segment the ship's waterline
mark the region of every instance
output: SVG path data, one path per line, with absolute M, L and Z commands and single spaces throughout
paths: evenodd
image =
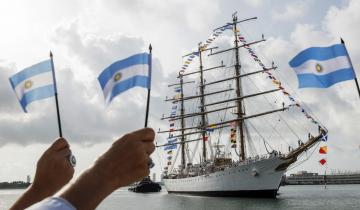
M 285 172 L 284 170 L 276 171 L 275 169 L 285 161 L 279 157 L 272 157 L 274 158 L 265 159 L 225 168 L 223 170 L 212 173 L 199 176 L 176 179 L 164 179 L 165 186 L 168 192 L 173 193 L 184 193 L 215 196 L 248 196 L 271 197 L 275 197 L 279 187 L 281 179 Z
M 271 209 L 278 210 L 301 209 L 332 210 L 337 210 L 341 209 L 348 210 L 358 210 L 360 207 L 360 185 L 329 185 L 326 189 L 322 186 L 318 185 L 304 185 L 300 186 L 285 186 L 280 188 L 276 199 L 247 198 L 231 197 L 190 196 L 175 194 L 168 194 L 164 188 L 163 192 L 144 194 L 129 192 L 126 187 L 120 189 L 114 192 L 99 205 L 96 209 L 101 210 L 117 209 L 136 210 L 143 209 L 150 210 L 237 210 L 241 209 L 246 210 L 250 209 L 263 210 L 267 210 Z M 0 210 L 8 209 L 25 190 L 0 190 Z

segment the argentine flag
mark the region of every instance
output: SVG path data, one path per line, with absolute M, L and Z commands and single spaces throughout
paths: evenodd
M 17 73 L 9 78 L 11 85 L 14 90 L 17 97 L 24 111 L 27 112 L 26 106 L 34 101 L 43 99 L 54 96 L 55 92 L 54 85 L 53 73 L 51 60 L 46 60 L 44 61 L 29 67 Z
M 150 69 L 151 65 L 151 55 L 147 53 L 142 53 L 140 54 L 136 54 L 125 59 L 116 62 L 112 64 L 108 67 L 99 75 L 98 79 L 103 92 L 106 104 L 110 103 L 114 97 L 133 87 L 139 87 L 148 88 L 150 87 L 151 77 Z
M 326 88 L 331 86 L 336 83 L 348 80 L 355 79 L 355 73 L 351 64 L 349 56 L 345 47 L 343 44 L 337 44 L 327 47 L 312 47 L 304 50 L 294 57 L 288 64 L 293 68 L 297 75 L 299 83 L 299 88 L 313 87 L 318 88 Z

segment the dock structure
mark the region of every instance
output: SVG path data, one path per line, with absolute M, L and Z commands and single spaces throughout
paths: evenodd
M 0 182 L 0 189 L 25 189 L 31 185 L 31 183 L 30 182 L 18 181 L 14 181 L 10 182 Z
M 283 180 L 283 184 L 286 185 L 311 185 L 332 184 L 360 184 L 360 173 L 342 173 L 338 174 L 320 175 L 317 173 L 310 173 L 305 171 L 301 171 L 301 172 L 294 174 L 290 174 L 290 176 L 286 176 Z

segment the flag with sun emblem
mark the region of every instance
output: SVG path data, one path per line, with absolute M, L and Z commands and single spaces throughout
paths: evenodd
M 14 90 L 17 97 L 24 111 L 27 112 L 26 106 L 34 101 L 43 99 L 54 96 L 55 92 L 54 87 L 53 74 L 51 60 L 46 60 L 44 61 L 29 67 L 17 73 L 9 78 L 11 85 Z
M 151 55 L 148 53 L 139 53 L 141 54 L 136 54 L 125 59 L 116 62 L 112 64 L 108 67 L 99 75 L 98 79 L 103 92 L 106 104 L 110 103 L 114 97 L 122 93 L 131 88 L 136 87 L 150 88 L 151 76 L 150 70 L 151 62 Z
M 349 56 L 344 44 L 337 44 L 327 47 L 312 47 L 304 50 L 295 56 L 289 63 L 289 64 L 295 71 L 297 75 L 299 83 L 299 88 L 313 87 L 318 88 L 326 88 L 331 86 L 339 82 L 350 80 L 355 78 L 355 73 L 351 64 Z

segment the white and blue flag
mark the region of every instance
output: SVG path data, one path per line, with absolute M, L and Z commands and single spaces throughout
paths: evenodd
M 27 112 L 26 106 L 34 101 L 43 99 L 54 96 L 55 92 L 54 85 L 53 73 L 51 60 L 46 60 L 44 61 L 29 67 L 17 73 L 9 78 L 11 85 L 14 90 L 17 97 L 24 111 Z
M 106 104 L 110 103 L 114 97 L 133 87 L 138 87 L 149 88 L 151 80 L 151 55 L 147 53 L 142 53 L 140 54 L 136 54 L 127 58 L 123 60 L 120 60 L 112 64 L 108 67 L 99 75 L 98 79 L 103 92 Z
M 166 145 L 164 148 L 164 150 L 172 150 L 177 148 L 177 143 L 176 145 L 177 139 L 175 138 L 173 139 L 168 139 L 167 147 Z
M 331 86 L 339 82 L 350 80 L 355 78 L 355 73 L 351 64 L 349 56 L 345 47 L 343 44 L 337 44 L 327 47 L 312 47 L 304 50 L 294 57 L 288 64 L 293 68 L 297 75 L 299 83 L 299 88 L 313 87 L 318 88 L 326 88 Z

